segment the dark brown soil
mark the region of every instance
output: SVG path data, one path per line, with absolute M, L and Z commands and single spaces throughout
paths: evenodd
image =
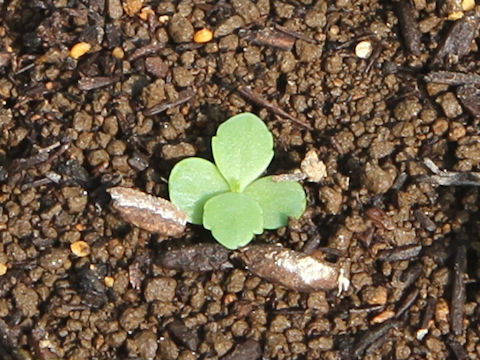
M 0 358 L 12 359 L 480 359 L 479 300 L 480 205 L 478 189 L 480 160 L 478 22 L 475 10 L 463 11 L 468 1 L 455 1 L 297 0 L 166 1 L 152 0 L 0 0 L 0 278 Z M 340 263 L 351 283 L 347 291 L 299 293 L 255 276 L 223 250 L 213 255 L 215 264 L 198 258 L 200 272 L 188 267 L 193 245 L 213 243 L 209 232 L 192 225 L 180 239 L 154 235 L 122 221 L 109 206 L 108 187 L 120 185 L 168 199 L 166 180 L 173 165 L 187 155 L 211 158 L 210 141 L 219 124 L 232 115 L 247 111 L 258 114 L 275 135 L 275 156 L 269 174 L 293 173 L 312 150 L 326 166 L 326 176 L 317 182 L 304 181 L 309 206 L 303 217 L 286 228 L 258 235 L 253 243 L 277 243 L 297 251 L 320 254 Z M 194 34 L 203 27 L 213 31 L 212 42 L 194 43 Z M 87 53 L 75 53 L 82 42 L 90 45 Z M 361 47 L 372 45 L 372 54 L 362 54 Z M 176 270 L 161 266 L 175 263 Z

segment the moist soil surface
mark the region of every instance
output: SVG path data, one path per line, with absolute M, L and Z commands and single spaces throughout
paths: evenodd
M 120 0 L 50 0 L 40 1 L 0 0 L 0 349 L 1 359 L 476 359 L 480 357 L 479 303 L 479 167 L 480 163 L 478 25 L 475 4 L 468 1 L 285 0 L 177 1 Z M 210 141 L 218 126 L 230 116 L 246 111 L 258 114 L 275 136 L 275 155 L 268 174 L 292 174 L 301 169 L 311 177 L 301 181 L 309 199 L 305 214 L 284 228 L 257 236 L 253 244 L 275 244 L 328 261 L 341 268 L 350 285 L 339 291 L 299 292 L 255 275 L 232 253 L 216 246 L 209 231 L 190 224 L 182 236 L 172 237 L 148 232 L 126 222 L 111 208 L 108 187 L 123 186 L 168 199 L 167 179 L 173 166 L 184 157 L 197 156 L 212 160 Z M 323 174 L 308 173 L 325 165 Z

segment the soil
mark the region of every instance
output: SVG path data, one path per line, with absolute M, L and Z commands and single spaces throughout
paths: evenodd
M 0 0 L 0 354 L 5 359 L 480 359 L 479 300 L 480 253 L 479 169 L 480 163 L 478 17 L 467 1 L 293 0 L 170 1 L 146 0 Z M 172 166 L 185 156 L 211 157 L 210 141 L 220 123 L 232 115 L 247 111 L 259 114 L 275 136 L 275 155 L 269 174 L 293 173 L 317 156 L 321 173 L 302 181 L 308 196 L 308 208 L 302 218 L 277 231 L 268 231 L 254 239 L 254 244 L 278 244 L 301 253 L 319 254 L 341 265 L 351 286 L 343 291 L 298 292 L 256 276 L 224 250 L 216 251 L 210 233 L 197 226 L 188 226 L 184 236 L 170 237 L 152 233 L 125 222 L 112 210 L 107 189 L 118 185 L 168 199 L 167 179 Z M 200 255 L 192 255 L 201 243 Z

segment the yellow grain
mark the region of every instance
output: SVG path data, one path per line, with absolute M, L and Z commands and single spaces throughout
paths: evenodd
M 206 43 L 212 40 L 213 38 L 213 32 L 210 30 L 206 28 L 203 28 L 199 30 L 194 34 L 194 42 L 199 43 Z
M 71 250 L 73 254 L 79 257 L 85 257 L 89 255 L 90 253 L 90 247 L 88 243 L 84 241 L 81 240 L 73 242 L 70 246 Z
M 70 57 L 72 57 L 74 59 L 78 59 L 82 56 L 86 54 L 91 48 L 91 46 L 89 43 L 85 42 L 79 42 L 72 47 L 70 51 Z

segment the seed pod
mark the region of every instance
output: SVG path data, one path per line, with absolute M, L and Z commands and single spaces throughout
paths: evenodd
M 338 284 L 339 271 L 336 265 L 322 261 L 314 257 L 278 246 L 272 245 L 251 245 L 241 252 L 240 257 L 245 264 L 252 273 L 269 281 L 277 283 L 290 289 L 302 292 L 312 292 L 322 290 L 330 290 L 336 288 Z
M 187 215 L 170 202 L 162 198 L 153 196 L 134 189 L 119 187 L 115 187 L 108 189 L 112 199 L 112 208 L 117 211 L 124 220 L 132 224 L 145 230 L 167 236 L 176 236 L 181 235 L 184 231 L 187 219 Z

